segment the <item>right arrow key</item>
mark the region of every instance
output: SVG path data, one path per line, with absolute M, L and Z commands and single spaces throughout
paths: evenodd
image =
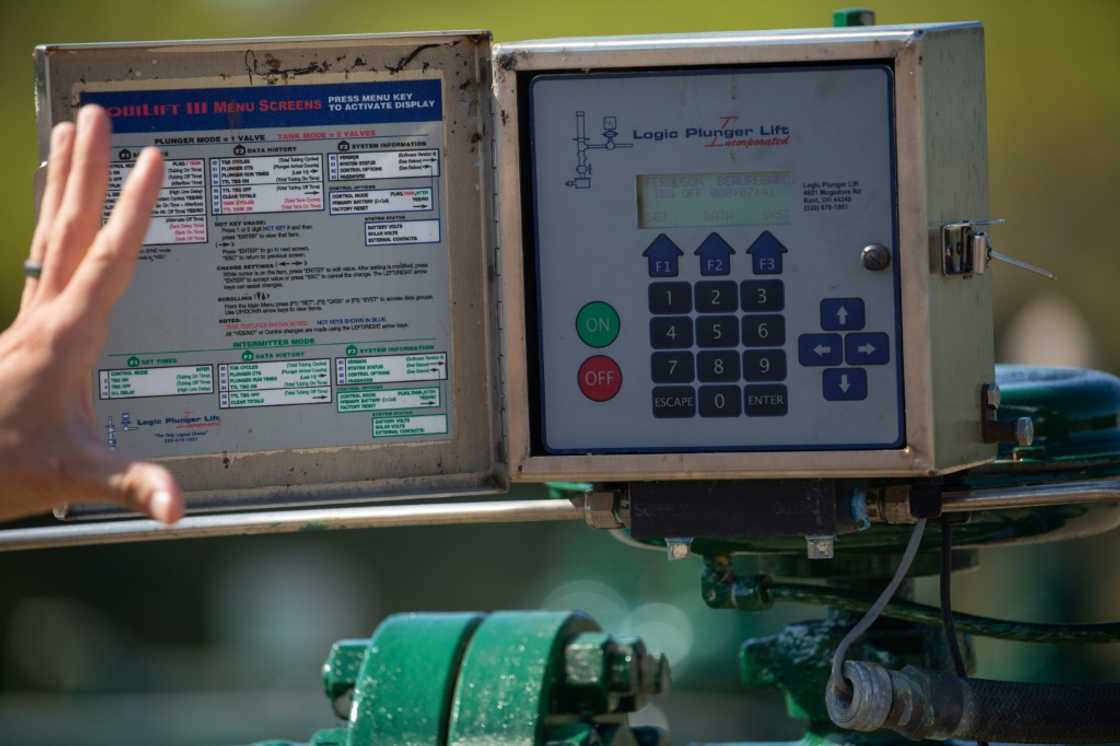
M 859 368 L 828 368 L 823 371 L 823 396 L 828 401 L 852 401 L 865 400 L 868 394 L 867 377 L 866 370 Z
M 845 359 L 848 365 L 883 365 L 888 363 L 890 358 L 890 339 L 886 333 L 876 332 L 852 333 L 845 336 Z

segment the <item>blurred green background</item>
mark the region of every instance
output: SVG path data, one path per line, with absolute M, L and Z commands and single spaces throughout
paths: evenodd
M 333 639 L 365 635 L 388 613 L 405 610 L 577 607 L 592 612 L 607 627 L 638 632 L 671 655 L 678 685 L 673 694 L 642 718 L 673 723 L 674 741 L 796 737 L 798 726 L 781 718 L 781 698 L 737 690 L 735 656 L 740 639 L 816 613 L 807 607 L 753 617 L 706 610 L 698 597 L 698 565 L 630 549 L 580 525 L 391 530 L 225 539 L 0 555 L 0 744 L 220 744 L 277 736 L 303 738 L 332 720 L 318 687 L 318 668 Z M 1059 280 L 1051 283 L 1001 265 L 994 268 L 999 360 L 1120 369 L 1115 292 L 1120 275 L 1114 226 L 1120 158 L 1120 1 L 1065 2 L 892 1 L 875 6 L 880 23 L 978 19 L 986 25 L 992 214 L 1010 221 L 993 232 L 998 249 L 1057 271 Z M 674 2 L 367 2 L 312 0 L 182 0 L 178 2 L 0 2 L 0 6 L 0 141 L 8 177 L 0 181 L 0 322 L 7 323 L 16 312 L 22 260 L 32 231 L 31 174 L 36 164 L 31 52 L 36 43 L 487 28 L 501 41 L 543 36 L 703 31 L 828 25 L 836 2 Z M 984 552 L 982 568 L 956 581 L 956 603 L 968 611 L 1051 621 L 1120 619 L 1120 553 L 1115 535 L 1085 541 Z M 1020 679 L 1120 679 L 1120 646 L 1059 647 L 980 643 L 981 673 Z M 929 599 L 934 587 L 922 580 L 918 594 Z

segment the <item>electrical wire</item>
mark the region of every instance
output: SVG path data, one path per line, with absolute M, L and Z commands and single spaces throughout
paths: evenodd
M 849 647 L 864 634 L 874 623 L 895 594 L 905 578 L 918 551 L 928 521 L 923 518 L 917 522 L 894 575 L 884 590 L 860 620 L 841 641 L 834 652 L 829 686 L 847 695 L 851 695 L 851 688 L 843 675 L 843 667 Z
M 939 591 L 943 629 L 956 675 L 962 679 L 968 678 L 968 673 L 962 653 L 955 627 L 952 609 L 951 596 L 952 552 L 952 524 L 948 521 L 943 519 L 940 526 L 941 530 L 941 559 Z M 987 741 L 979 740 L 976 746 L 989 746 Z

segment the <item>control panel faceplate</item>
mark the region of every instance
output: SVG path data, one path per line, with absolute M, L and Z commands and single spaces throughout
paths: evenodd
M 533 278 L 536 300 L 538 374 L 540 446 L 548 453 L 872 449 L 902 447 L 904 436 L 891 70 L 882 64 L 848 64 L 831 66 L 766 66 L 620 73 L 540 74 L 528 84 L 533 208 Z M 871 243 L 884 246 L 895 259 L 886 268 L 868 269 L 860 254 Z

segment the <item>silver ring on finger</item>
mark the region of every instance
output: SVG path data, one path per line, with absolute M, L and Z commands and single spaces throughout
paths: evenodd
M 43 267 L 41 263 L 30 260 L 26 260 L 23 265 L 23 275 L 28 278 L 37 279 L 41 276 Z

